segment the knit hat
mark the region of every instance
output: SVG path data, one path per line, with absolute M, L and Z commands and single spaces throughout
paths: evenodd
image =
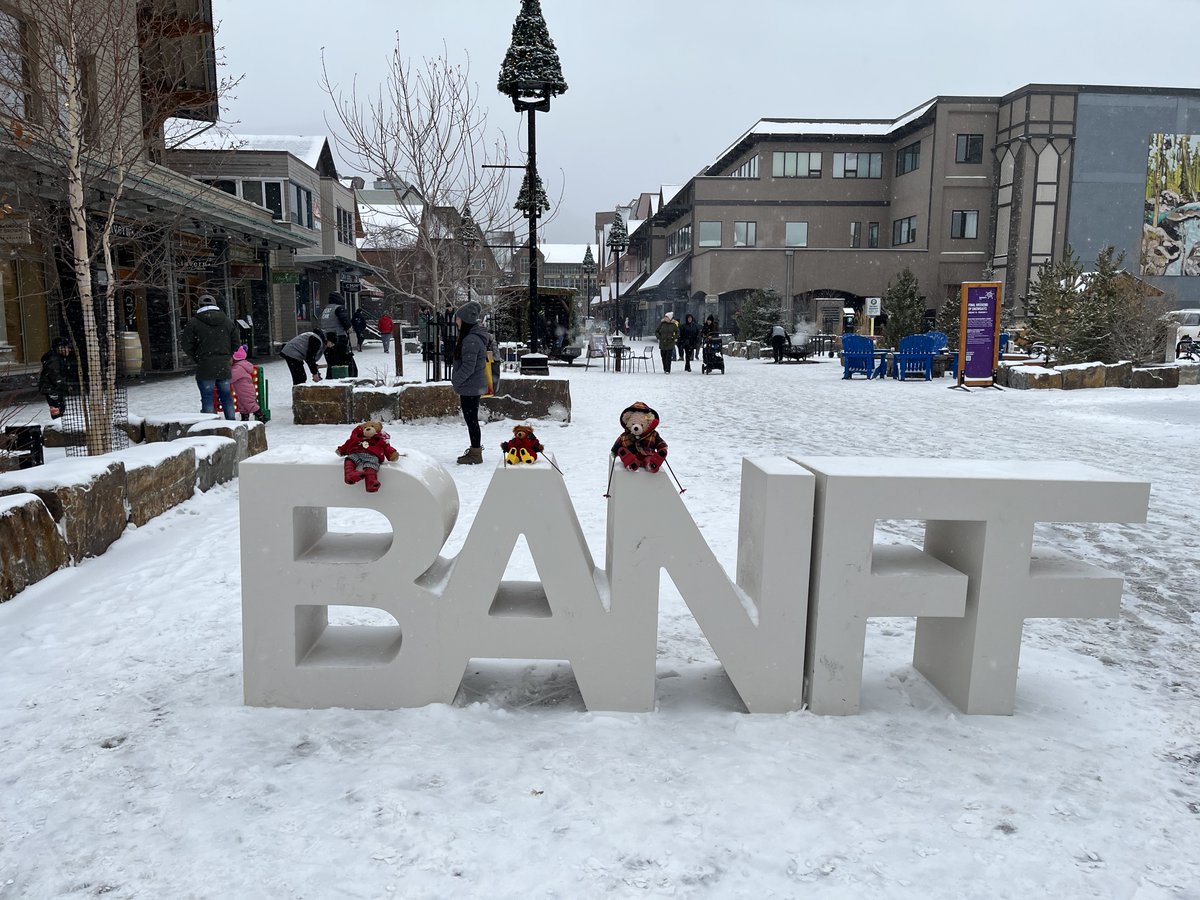
M 246 359 L 247 355 L 247 351 L 244 344 L 237 349 L 233 353 L 233 359 L 238 360 L 242 360 Z
M 479 322 L 482 311 L 481 305 L 476 301 L 472 300 L 465 303 L 456 311 L 455 316 L 460 319 L 463 323 L 473 325 Z

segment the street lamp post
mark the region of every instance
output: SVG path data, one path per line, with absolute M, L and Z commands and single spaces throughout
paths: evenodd
M 591 295 L 591 281 L 593 274 L 598 270 L 589 244 L 586 249 L 585 255 L 581 263 L 580 270 L 584 276 L 585 282 L 585 295 L 584 314 L 585 318 L 590 317 Z
M 607 246 L 615 255 L 613 300 L 619 329 L 625 318 L 621 315 L 620 288 L 620 255 L 629 245 L 628 236 L 625 224 L 618 209 L 615 214 L 615 220 L 610 229 Z M 615 360 L 615 371 L 621 371 L 621 354 L 617 353 Z
M 537 222 L 540 215 L 549 209 L 549 203 L 536 168 L 535 112 L 549 112 L 551 98 L 567 90 L 558 56 L 541 11 L 539 0 L 522 0 L 522 6 L 512 29 L 512 41 L 502 64 L 497 85 L 498 90 L 512 99 L 515 111 L 528 113 L 528 145 L 527 172 L 515 208 L 527 215 L 529 222 L 529 246 L 530 268 L 528 310 L 531 352 L 537 352 L 537 299 L 538 295 L 537 244 Z

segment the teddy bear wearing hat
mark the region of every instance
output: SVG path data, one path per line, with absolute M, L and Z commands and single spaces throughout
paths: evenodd
M 374 493 L 379 490 L 378 470 L 384 461 L 396 461 L 400 455 L 389 443 L 389 435 L 383 431 L 382 423 L 377 421 L 367 421 L 355 427 L 349 439 L 336 449 L 337 455 L 344 457 L 344 479 L 346 484 L 354 485 L 360 480 L 365 482 L 365 491 Z
M 659 420 L 657 412 L 646 404 L 640 401 L 632 404 L 621 413 L 620 421 L 624 431 L 613 444 L 611 452 L 628 471 L 635 471 L 642 467 L 651 473 L 659 471 L 667 456 L 667 444 L 656 431 Z

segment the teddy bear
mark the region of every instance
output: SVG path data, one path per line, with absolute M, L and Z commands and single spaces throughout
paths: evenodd
M 344 458 L 344 479 L 346 484 L 352 485 L 364 480 L 366 492 L 375 492 L 379 490 L 378 470 L 384 460 L 395 462 L 400 455 L 388 442 L 389 436 L 383 429 L 382 423 L 377 421 L 367 421 L 355 427 L 349 439 L 336 449 L 336 453 Z
M 656 431 L 659 421 L 657 412 L 643 402 L 636 402 L 621 412 L 620 419 L 623 431 L 612 446 L 611 452 L 627 470 L 632 471 L 643 468 L 652 473 L 659 471 L 667 456 L 667 444 Z
M 511 440 L 502 442 L 500 446 L 505 455 L 506 463 L 510 464 L 535 462 L 539 453 L 545 451 L 544 447 L 535 436 L 532 426 L 527 424 L 513 426 L 513 436 Z

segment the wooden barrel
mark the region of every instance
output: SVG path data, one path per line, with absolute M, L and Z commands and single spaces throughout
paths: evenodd
M 120 333 L 120 340 L 118 350 L 119 354 L 120 372 L 124 377 L 140 377 L 143 373 L 143 355 L 140 334 L 134 330 Z

